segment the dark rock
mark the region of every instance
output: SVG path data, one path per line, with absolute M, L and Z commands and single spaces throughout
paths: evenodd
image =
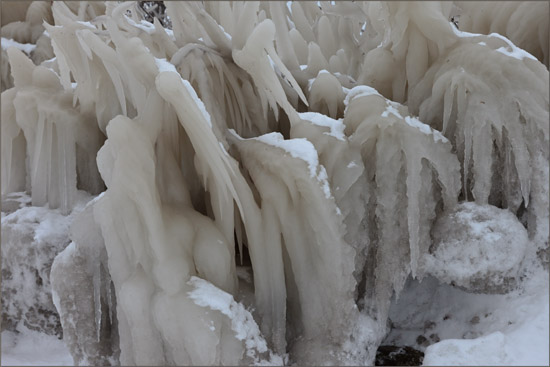
M 378 348 L 376 355 L 375 366 L 419 366 L 423 364 L 424 353 L 418 350 L 408 346 L 399 346 L 383 345 Z

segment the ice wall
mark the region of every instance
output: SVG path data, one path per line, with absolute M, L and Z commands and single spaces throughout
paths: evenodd
M 548 248 L 548 70 L 532 56 L 500 35 L 475 35 L 457 31 L 448 19 L 452 9 L 448 3 L 401 3 L 264 2 L 170 2 L 165 6 L 173 28 L 145 21 L 136 3 L 56 3 L 29 11 L 27 23 L 6 28 L 20 37 L 5 48 L 11 69 L 2 68 L 2 195 L 27 189 L 34 205 L 58 208 L 66 215 L 74 208 L 78 189 L 100 195 L 73 223 L 72 243 L 57 259 L 52 273 L 56 302 L 75 362 L 128 365 L 297 364 L 370 365 L 385 334 L 391 300 L 399 295 L 407 278 L 430 274 L 473 291 L 488 292 L 499 276 L 516 279 L 521 270 Z M 487 263 L 468 278 L 451 273 L 457 257 L 473 251 L 465 246 L 456 248 L 456 257 L 444 255 L 454 232 L 434 229 L 460 227 L 460 218 L 452 215 L 457 208 L 490 205 L 509 211 L 510 224 L 527 230 L 513 249 L 520 260 L 491 272 Z M 236 252 L 251 254 L 253 291 L 250 310 L 240 303 Z M 469 242 L 489 260 L 495 250 Z M 30 55 L 22 43 L 37 43 Z

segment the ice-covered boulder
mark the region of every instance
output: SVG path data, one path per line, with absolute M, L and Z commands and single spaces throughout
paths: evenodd
M 71 217 L 62 215 L 58 210 L 51 210 L 45 207 L 29 207 L 31 199 L 26 193 L 13 193 L 2 197 L 1 253 L 2 257 L 2 330 L 16 330 L 19 323 L 30 329 L 61 337 L 62 331 L 58 314 L 52 302 L 50 287 L 50 268 L 54 258 L 69 243 L 68 230 Z
M 508 210 L 500 209 L 490 205 L 478 205 L 472 202 L 466 202 L 458 205 L 456 209 L 440 217 L 435 224 L 432 232 L 434 241 L 432 251 L 424 257 L 427 272 L 444 282 L 459 286 L 473 292 L 484 293 L 505 293 L 513 287 L 518 279 L 522 261 L 525 257 L 529 242 L 527 231 L 514 215 Z

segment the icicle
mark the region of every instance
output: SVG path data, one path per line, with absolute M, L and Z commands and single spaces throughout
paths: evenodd
M 101 263 L 99 259 L 95 259 L 95 263 L 92 265 L 94 269 L 93 272 L 93 290 L 94 310 L 95 324 L 96 328 L 97 342 L 99 342 L 101 337 L 101 321 L 102 317 L 101 302 Z
M 112 327 L 113 324 L 113 315 L 116 310 L 115 310 L 112 297 L 112 282 L 110 278 L 110 276 L 107 276 L 105 281 L 106 287 L 106 295 L 108 308 L 109 316 L 109 322 Z

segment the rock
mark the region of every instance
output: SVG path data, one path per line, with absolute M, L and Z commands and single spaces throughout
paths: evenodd
M 434 243 L 429 254 L 424 255 L 423 264 L 427 273 L 436 277 L 441 281 L 474 293 L 507 293 L 516 287 L 521 271 L 522 262 L 526 255 L 529 244 L 527 230 L 510 211 L 489 205 L 480 205 L 470 202 L 458 204 L 452 212 L 446 213 L 437 220 L 433 228 L 432 233 Z
M 423 364 L 424 353 L 418 350 L 408 346 L 402 346 L 382 345 L 377 349 L 375 365 L 378 366 L 419 366 Z
M 60 214 L 58 210 L 53 210 L 43 207 L 29 207 L 30 197 L 24 193 L 13 193 L 2 197 L 2 224 L 1 229 L 2 281 L 1 285 L 2 297 L 2 330 L 16 331 L 20 323 L 29 329 L 38 331 L 61 338 L 62 332 L 59 316 L 52 301 L 50 286 L 50 268 L 55 256 L 69 244 L 68 229 L 71 218 Z

